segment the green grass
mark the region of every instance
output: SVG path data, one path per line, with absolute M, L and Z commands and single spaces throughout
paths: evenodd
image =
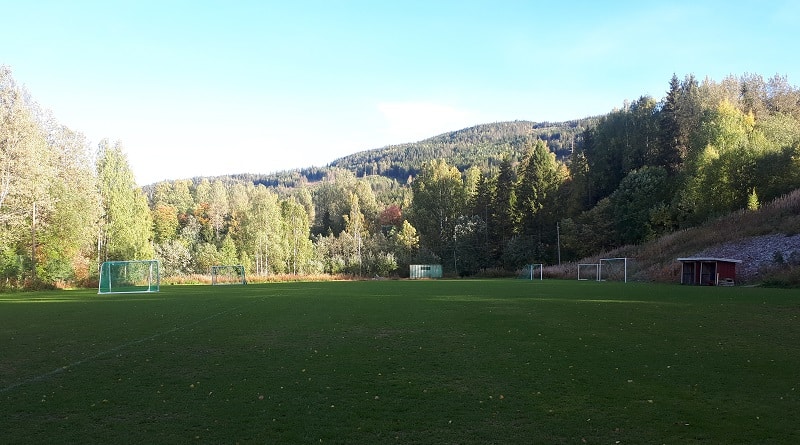
M 3 443 L 243 443 L 328 443 L 351 444 L 386 443 L 474 444 L 669 443 L 798 443 L 800 431 L 800 291 L 748 288 L 713 288 L 564 281 L 464 280 L 460 281 L 392 281 L 265 284 L 239 287 L 165 286 L 158 294 L 98 295 L 91 291 L 0 294 L 0 429 Z

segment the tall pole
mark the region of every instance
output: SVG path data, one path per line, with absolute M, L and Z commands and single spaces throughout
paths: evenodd
M 558 264 L 561 265 L 561 261 L 560 242 L 560 229 L 558 221 L 557 224 L 557 250 L 558 260 Z
M 31 280 L 34 281 L 36 280 L 36 203 L 34 200 L 32 211 L 31 239 Z

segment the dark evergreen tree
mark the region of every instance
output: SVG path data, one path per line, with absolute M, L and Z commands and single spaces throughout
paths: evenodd
M 472 216 L 479 218 L 483 223 L 481 229 L 481 233 L 477 237 L 477 247 L 479 262 L 478 266 L 483 269 L 494 266 L 491 261 L 492 251 L 489 234 L 489 227 L 493 218 L 490 210 L 495 200 L 495 191 L 494 180 L 482 174 L 478 180 L 475 193 L 471 200 Z
M 519 216 L 519 226 L 517 232 L 526 235 L 540 234 L 542 221 L 541 214 L 543 210 L 550 202 L 559 184 L 559 167 L 553 154 L 549 151 L 545 142 L 540 140 L 529 147 L 519 166 L 517 175 L 519 179 L 516 188 L 516 211 Z
M 502 254 L 502 249 L 512 237 L 517 226 L 515 184 L 517 179 L 510 161 L 506 158 L 500 165 L 500 169 L 495 182 L 495 201 L 489 206 L 490 220 L 490 224 L 488 229 L 490 242 L 494 249 L 492 256 L 493 260 L 498 261 Z
M 657 147 L 649 163 L 652 165 L 664 167 L 669 173 L 674 174 L 679 168 L 681 160 L 681 153 L 685 152 L 685 148 L 681 147 L 682 141 L 678 111 L 678 103 L 681 92 L 681 86 L 679 81 L 677 75 L 673 74 L 670 83 L 669 90 L 661 108 L 659 115 L 659 136 Z

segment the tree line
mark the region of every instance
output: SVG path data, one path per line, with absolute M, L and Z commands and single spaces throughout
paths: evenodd
M 605 115 L 556 125 L 519 122 L 482 125 L 415 143 L 358 153 L 325 167 L 285 172 L 278 176 L 246 175 L 164 181 L 141 188 L 136 184 L 121 143 L 104 140 L 93 150 L 82 135 L 59 124 L 16 84 L 8 67 L 0 68 L 0 287 L 49 286 L 60 283 L 88 284 L 95 280 L 101 261 L 158 258 L 168 276 L 204 274 L 215 264 L 241 264 L 254 275 L 331 273 L 361 276 L 407 275 L 409 263 L 441 263 L 448 274 L 470 275 L 492 270 L 505 274 L 529 263 L 553 263 L 576 259 L 626 244 L 639 243 L 738 209 L 755 207 L 800 187 L 800 92 L 780 75 L 766 80 L 757 75 L 731 76 L 721 81 L 672 76 L 663 100 L 645 96 Z

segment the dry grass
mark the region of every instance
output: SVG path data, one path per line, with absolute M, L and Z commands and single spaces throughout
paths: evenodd
M 268 275 L 247 275 L 247 282 L 251 284 L 266 283 L 295 282 L 316 282 L 327 281 L 356 280 L 360 278 L 342 274 L 333 275 L 325 274 L 305 274 L 301 275 L 289 274 L 272 274 Z M 188 285 L 205 284 L 210 285 L 212 282 L 210 274 L 188 274 L 178 276 L 162 277 L 161 281 L 161 285 Z

